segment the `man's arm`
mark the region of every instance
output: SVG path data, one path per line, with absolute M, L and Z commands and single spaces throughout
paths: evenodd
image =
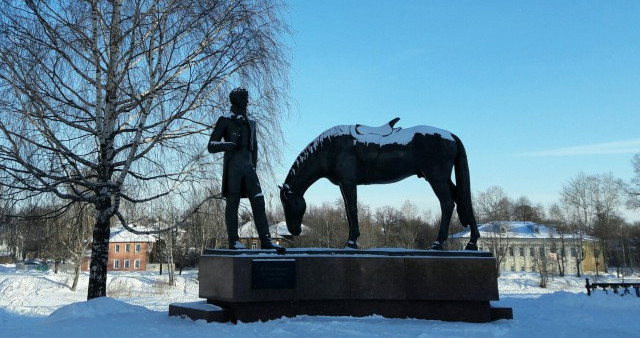
M 254 169 L 257 169 L 258 148 L 257 142 L 254 142 L 254 147 L 252 153 L 252 162 Z
M 252 155 L 252 162 L 254 169 L 257 169 L 258 153 L 257 131 L 257 123 L 254 123 L 253 128 L 253 141 L 252 150 L 253 148 Z
M 235 149 L 236 145 L 235 143 L 222 141 L 227 123 L 226 119 L 219 118 L 215 125 L 214 129 L 211 135 L 208 145 L 208 150 L 210 153 L 214 153 L 231 150 Z

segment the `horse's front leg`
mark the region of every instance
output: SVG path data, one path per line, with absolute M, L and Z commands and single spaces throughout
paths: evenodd
M 345 247 L 357 249 L 357 240 L 360 234 L 359 229 L 357 209 L 357 185 L 353 184 L 341 184 L 340 187 L 344 202 L 349 226 L 349 238 L 345 245 Z

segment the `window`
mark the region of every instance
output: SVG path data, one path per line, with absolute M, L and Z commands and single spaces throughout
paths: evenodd
M 525 266 L 522 266 L 521 268 L 521 272 L 525 272 Z
M 115 252 L 118 253 L 120 252 L 120 246 L 121 245 L 117 244 L 115 246 Z
M 530 269 L 531 269 L 531 272 L 536 272 L 536 270 L 535 266 L 532 265 Z
M 530 247 L 530 251 L 529 255 L 532 257 L 536 256 L 535 255 L 535 249 L 534 247 Z
M 545 255 L 545 249 L 544 247 L 540 247 L 539 251 L 540 257 L 544 257 Z
M 520 247 L 519 250 L 519 254 L 522 258 L 525 254 L 525 250 L 524 247 Z
M 140 252 L 141 248 L 141 245 L 139 244 L 135 244 L 135 252 Z
M 136 269 L 140 269 L 140 261 L 141 260 L 137 259 L 135 260 L 134 261 L 134 268 Z
M 125 261 L 124 259 L 124 269 L 129 269 L 130 267 L 130 260 L 126 259 Z
M 130 244 L 126 244 L 125 246 L 125 250 L 126 252 L 130 252 Z
M 509 269 L 513 272 L 515 272 L 515 265 L 511 265 L 511 269 Z
M 514 256 L 514 249 L 513 247 L 509 247 L 509 256 Z
M 114 260 L 113 263 L 113 268 L 115 269 L 119 269 L 120 267 L 120 261 L 118 260 Z
M 576 248 L 574 247 L 573 246 L 570 250 L 570 253 L 572 258 L 576 258 L 577 254 Z

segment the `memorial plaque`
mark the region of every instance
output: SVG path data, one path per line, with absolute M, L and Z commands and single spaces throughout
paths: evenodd
M 276 260 L 264 259 L 256 259 L 252 261 L 252 289 L 291 289 L 296 287 L 296 263 L 295 259 L 280 259 Z

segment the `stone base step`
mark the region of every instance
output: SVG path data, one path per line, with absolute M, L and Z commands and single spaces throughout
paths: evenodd
M 512 308 L 500 307 L 492 307 L 490 308 L 491 320 L 493 321 L 503 319 L 513 319 L 513 312 Z
M 211 304 L 209 304 L 205 301 L 197 301 L 199 302 L 179 303 L 171 303 L 169 306 L 169 316 L 173 316 L 187 318 L 194 320 L 205 320 L 208 322 L 228 322 L 230 318 L 228 311 L 218 306 Z

